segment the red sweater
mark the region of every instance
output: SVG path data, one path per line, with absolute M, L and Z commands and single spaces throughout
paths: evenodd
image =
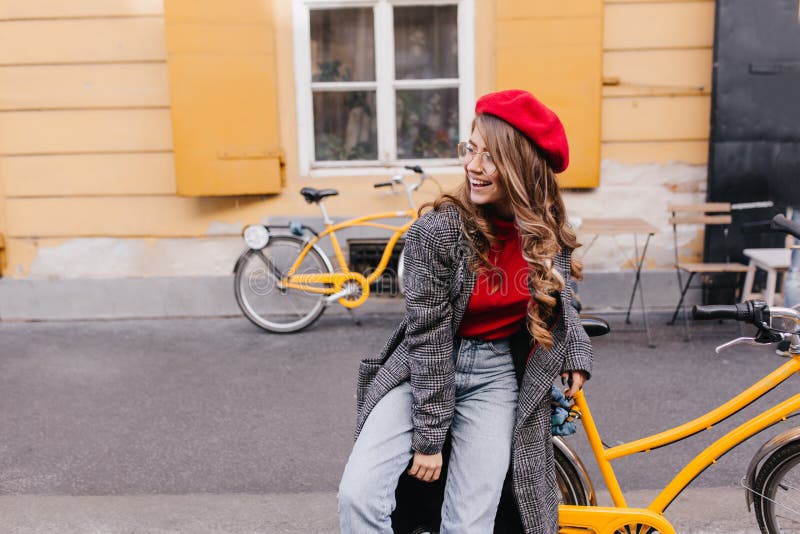
M 527 306 L 531 296 L 528 286 L 528 277 L 529 267 L 522 254 L 518 229 L 513 222 L 492 217 L 491 221 L 500 244 L 491 249 L 488 256 L 491 263 L 497 267 L 498 272 L 483 270 L 478 274 L 474 289 L 458 331 L 458 336 L 494 340 L 509 336 L 517 332 L 524 324 L 527 313 Z

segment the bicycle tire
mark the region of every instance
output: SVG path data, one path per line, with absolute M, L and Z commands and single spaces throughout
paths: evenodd
M 554 446 L 554 458 L 555 462 L 557 487 L 559 491 L 560 504 L 583 506 L 587 506 L 590 504 L 587 499 L 587 492 L 583 485 L 582 480 L 575 467 L 566 457 L 563 452 Z
M 754 485 L 754 505 L 757 522 L 763 534 L 776 534 L 786 532 L 800 532 L 800 484 L 800 442 L 792 442 L 783 446 L 771 454 L 760 469 Z M 789 530 L 780 526 L 791 522 L 792 526 Z M 795 511 L 793 511 L 785 504 L 788 500 Z M 793 489 L 792 497 L 788 496 Z
M 234 291 L 237 303 L 243 314 L 254 324 L 264 330 L 274 333 L 291 333 L 299 331 L 313 324 L 323 313 L 326 307 L 325 295 L 305 292 L 297 289 L 282 289 L 277 287 L 276 277 L 269 274 L 270 265 L 264 261 L 266 257 L 281 273 L 287 271 L 307 243 L 294 236 L 272 236 L 268 244 L 263 249 L 256 251 L 251 249 L 244 251 L 236 266 L 234 280 Z M 316 248 L 310 248 L 298 269 L 298 273 L 332 273 L 331 267 Z

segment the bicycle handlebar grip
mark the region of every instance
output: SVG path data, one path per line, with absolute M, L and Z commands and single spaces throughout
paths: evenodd
M 701 306 L 695 305 L 692 309 L 692 317 L 696 320 L 723 319 L 738 319 L 738 312 L 737 305 L 715 305 Z
M 390 181 L 388 182 L 379 182 L 374 184 L 375 189 L 376 188 L 387 187 L 387 186 L 390 187 L 394 185 L 394 183 Z
M 792 220 L 788 220 L 783 214 L 778 214 L 771 220 L 771 228 L 785 232 L 790 234 L 800 240 L 800 224 Z
M 766 302 L 757 300 L 755 301 L 748 301 L 731 305 L 725 305 L 693 306 L 692 311 L 693 318 L 697 320 L 716 319 L 732 319 L 753 324 L 760 327 L 764 323 L 769 323 L 770 312 Z

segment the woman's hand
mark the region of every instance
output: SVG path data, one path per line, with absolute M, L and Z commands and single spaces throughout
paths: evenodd
M 587 376 L 585 372 L 581 370 L 574 370 L 572 371 L 568 371 L 561 374 L 562 384 L 569 385 L 569 390 L 564 394 L 568 398 L 572 398 L 577 392 L 581 390 L 587 378 Z
M 407 474 L 425 482 L 432 482 L 438 480 L 440 476 L 443 461 L 442 454 L 426 455 L 415 451 L 412 465 Z

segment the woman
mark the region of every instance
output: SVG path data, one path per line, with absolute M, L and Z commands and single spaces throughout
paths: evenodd
M 553 174 L 568 167 L 566 135 L 557 116 L 526 91 L 510 90 L 485 95 L 478 100 L 470 140 L 458 146 L 466 179 L 454 195 L 444 195 L 409 229 L 405 243 L 406 316 L 375 359 L 363 360 L 359 370 L 358 415 L 355 444 L 340 483 L 339 512 L 343 533 L 391 532 L 396 488 L 402 474 L 430 483 L 437 480 L 447 468 L 439 532 L 464 534 L 511 530 L 549 534 L 557 531 L 557 504 L 550 421 L 550 387 L 559 373 L 572 384 L 567 395 L 572 397 L 590 376 L 592 349 L 573 306 L 568 282 L 571 276 L 580 276 L 580 266 L 571 260 L 571 253 L 578 245 L 573 231 L 567 226 L 565 209 Z M 442 450 L 449 435 L 452 453 L 445 466 Z M 508 472 L 507 491 L 497 511 Z

